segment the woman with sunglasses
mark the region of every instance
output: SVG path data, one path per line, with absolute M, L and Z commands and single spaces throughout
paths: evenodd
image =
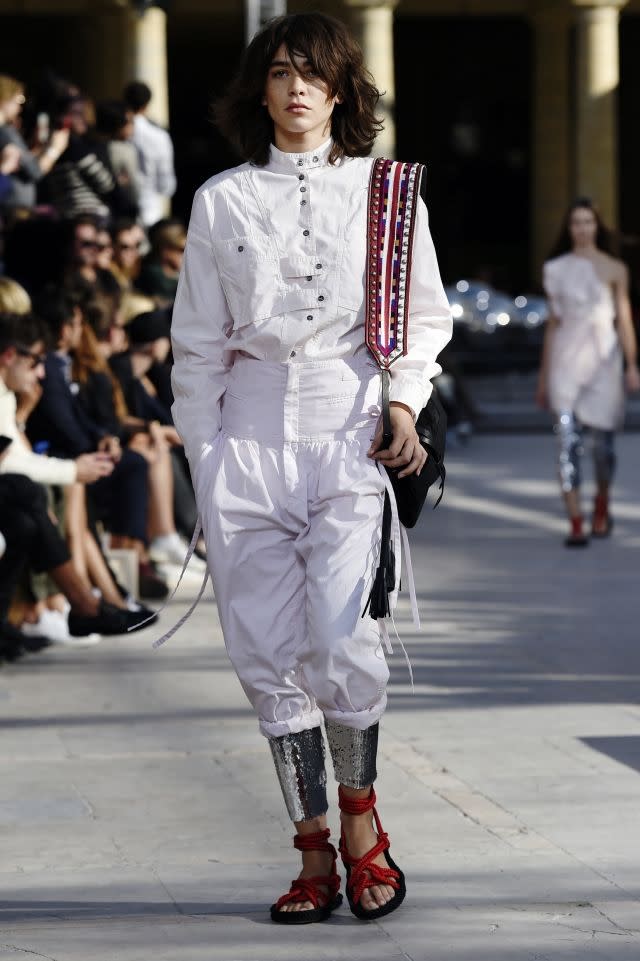
M 119 284 L 122 291 L 129 291 L 133 289 L 141 268 L 143 254 L 147 246 L 146 235 L 143 228 L 132 219 L 117 219 L 112 226 L 111 233 L 113 248 L 113 258 L 110 268 Z

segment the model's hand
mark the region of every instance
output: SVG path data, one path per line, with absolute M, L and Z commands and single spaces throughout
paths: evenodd
M 627 367 L 625 375 L 626 390 L 631 393 L 640 391 L 640 372 L 638 366 L 634 364 Z
M 376 460 L 382 462 L 384 466 L 394 469 L 400 469 L 397 477 L 402 478 L 415 472 L 419 475 L 427 459 L 427 453 L 421 445 L 414 424 L 413 416 L 408 407 L 397 402 L 390 402 L 390 415 L 393 439 L 389 448 L 385 450 L 380 450 L 383 432 L 382 418 L 380 418 L 373 441 L 367 455 Z
M 90 484 L 103 477 L 109 476 L 112 472 L 114 468 L 114 464 L 108 454 L 102 453 L 90 453 L 81 455 L 75 460 L 77 471 L 76 481 L 86 484 Z

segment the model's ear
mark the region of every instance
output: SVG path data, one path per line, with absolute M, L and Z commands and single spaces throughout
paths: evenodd
M 342 95 L 338 94 L 337 94 L 335 98 L 335 103 L 336 105 L 341 104 L 343 103 L 343 99 Z

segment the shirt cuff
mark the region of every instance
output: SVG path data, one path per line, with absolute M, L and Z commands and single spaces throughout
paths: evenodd
M 398 402 L 404 404 L 410 408 L 413 415 L 414 421 L 416 421 L 421 411 L 425 407 L 433 389 L 433 386 L 430 381 L 425 384 L 411 383 L 400 383 L 396 385 L 392 380 L 390 388 L 390 402 Z

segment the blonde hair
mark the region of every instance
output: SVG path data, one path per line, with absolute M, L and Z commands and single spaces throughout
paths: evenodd
M 122 296 L 121 307 L 121 314 L 125 325 L 129 323 L 138 314 L 154 310 L 156 305 L 154 300 L 146 296 L 135 291 L 125 291 Z
M 19 81 L 8 75 L 0 74 L 0 105 L 7 102 L 17 94 L 24 95 L 24 85 Z
M 30 313 L 32 309 L 31 300 L 26 290 L 16 281 L 8 277 L 0 277 L 0 311 L 23 315 Z

